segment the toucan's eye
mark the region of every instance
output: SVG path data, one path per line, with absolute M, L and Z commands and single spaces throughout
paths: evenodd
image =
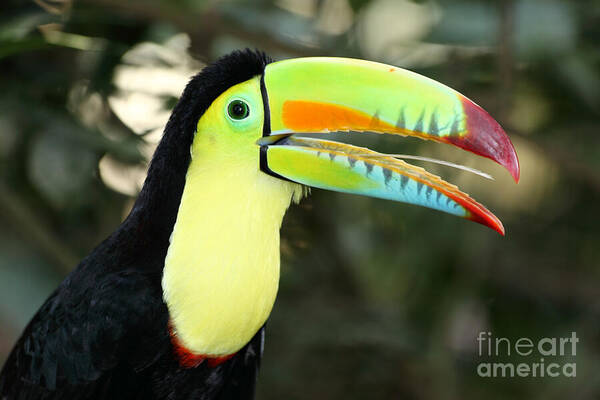
M 239 100 L 234 100 L 229 103 L 228 108 L 228 113 L 230 117 L 234 120 L 241 120 L 246 118 L 249 114 L 249 106 L 245 101 Z

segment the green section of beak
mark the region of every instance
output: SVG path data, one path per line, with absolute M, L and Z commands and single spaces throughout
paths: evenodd
M 300 58 L 273 63 L 267 66 L 265 74 L 265 81 L 268 93 L 271 113 L 271 129 L 273 133 L 296 131 L 299 124 L 312 125 L 318 132 L 328 130 L 327 123 L 348 122 L 346 129 L 354 130 L 351 121 L 317 120 L 318 115 L 304 115 L 305 121 L 298 121 L 286 108 L 286 103 L 298 101 L 337 105 L 373 118 L 373 127 L 375 127 L 378 119 L 386 125 L 408 132 L 419 132 L 428 135 L 446 136 L 465 132 L 466 128 L 460 100 L 453 90 L 432 80 L 409 71 L 382 64 L 360 60 L 339 58 Z

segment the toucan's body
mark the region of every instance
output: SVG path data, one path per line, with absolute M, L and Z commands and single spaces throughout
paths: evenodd
M 477 221 L 503 233 L 502 225 L 493 214 L 458 189 L 422 169 L 368 149 L 292 134 L 300 132 L 368 131 L 421 137 L 458 146 L 500 162 L 517 179 L 520 171 L 513 147 L 497 123 L 475 104 L 445 86 L 398 68 L 358 60 L 311 58 L 271 63 L 263 53 L 244 51 L 231 54 L 203 70 L 189 83 L 170 119 L 150 165 L 146 182 L 129 216 L 115 232 L 80 263 L 39 310 L 15 346 L 0 375 L 0 399 L 238 399 L 252 398 L 264 341 L 264 326 L 275 300 L 279 278 L 279 230 L 283 216 L 291 201 L 299 201 L 310 186 L 418 204 Z

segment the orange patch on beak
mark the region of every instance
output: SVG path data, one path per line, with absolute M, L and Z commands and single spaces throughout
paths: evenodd
M 385 133 L 414 134 L 405 129 L 399 128 L 366 113 L 343 106 L 327 103 L 297 100 L 288 100 L 283 105 L 282 119 L 285 126 L 293 131 L 304 132 L 343 131 L 347 130 L 366 131 Z

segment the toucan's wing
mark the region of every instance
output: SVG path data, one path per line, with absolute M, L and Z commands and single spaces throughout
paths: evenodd
M 252 399 L 264 344 L 264 327 L 259 330 L 250 342 L 231 359 L 216 367 L 202 364 L 196 368 L 182 369 L 175 358 L 168 333 L 168 315 L 158 288 L 148 283 L 145 277 L 131 271 L 103 274 L 102 278 L 78 268 L 49 298 L 34 317 L 15 346 L 0 374 L 0 400 L 78 399 L 199 398 L 226 400 L 241 399 Z
M 144 321 L 151 315 L 158 320 L 151 309 L 162 299 L 156 297 L 143 279 L 135 277 L 131 273 L 106 275 L 102 279 L 92 274 L 82 279 L 82 274 L 75 271 L 49 298 L 34 317 L 15 346 L 0 374 L 0 399 L 9 399 L 120 398 L 125 393 L 135 393 L 131 399 L 152 389 L 146 385 L 141 385 L 140 378 L 134 372 L 134 368 L 142 368 L 153 360 L 144 358 L 160 356 L 159 352 L 148 351 L 145 355 L 134 350 L 138 348 L 159 349 L 164 346 L 151 343 L 139 343 L 157 336 L 144 335 L 143 329 L 152 329 Z M 121 392 L 115 397 L 115 389 Z

